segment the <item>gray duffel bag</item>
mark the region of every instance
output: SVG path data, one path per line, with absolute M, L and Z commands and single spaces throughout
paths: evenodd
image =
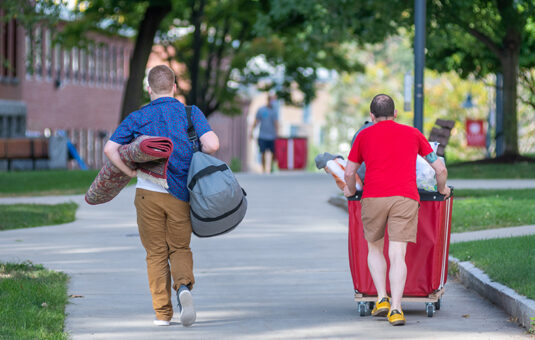
M 193 233 L 199 237 L 208 237 L 220 235 L 234 229 L 243 219 L 246 213 L 247 207 L 246 193 L 241 187 L 227 164 L 220 160 L 199 150 L 198 139 L 191 121 L 191 107 L 186 107 L 188 118 L 188 131 L 189 139 L 193 144 L 194 152 L 189 170 L 187 182 L 190 198 L 190 216 Z

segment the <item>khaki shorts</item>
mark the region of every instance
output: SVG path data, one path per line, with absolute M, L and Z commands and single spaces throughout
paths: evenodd
M 415 200 L 400 196 L 394 196 L 392 197 L 371 197 L 362 199 L 361 203 L 362 207 L 362 212 L 361 214 L 365 237 L 367 241 L 374 242 L 379 240 L 384 237 L 386 225 L 388 225 L 388 230 L 389 240 L 401 242 L 416 242 L 419 203 Z

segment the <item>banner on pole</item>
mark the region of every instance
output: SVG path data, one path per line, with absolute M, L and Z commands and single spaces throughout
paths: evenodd
M 476 119 L 478 120 L 466 119 L 466 134 L 467 146 L 478 147 L 486 147 L 486 132 L 484 123 L 484 120 Z

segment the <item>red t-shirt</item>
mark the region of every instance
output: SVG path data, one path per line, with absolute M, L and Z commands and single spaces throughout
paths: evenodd
M 362 164 L 364 161 L 366 166 L 365 178 L 362 197 L 380 197 L 401 196 L 420 201 L 416 183 L 416 159 L 418 154 L 424 157 L 433 151 L 427 140 L 418 129 L 397 123 L 392 120 L 384 120 L 376 123 L 360 132 L 356 138 L 348 157 L 350 161 Z

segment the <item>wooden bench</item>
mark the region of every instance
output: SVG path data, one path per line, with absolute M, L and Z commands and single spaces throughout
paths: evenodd
M 33 161 L 33 169 L 36 170 L 36 160 L 41 159 L 49 159 L 49 144 L 48 139 L 44 138 L 0 138 L 0 160 L 8 160 L 8 170 L 11 170 L 11 166 L 12 160 L 29 159 Z
M 431 143 L 435 141 L 440 143 L 437 150 L 437 155 L 443 157 L 445 153 L 445 148 L 449 141 L 451 135 L 451 131 L 455 125 L 455 121 L 449 120 L 437 119 L 434 126 L 431 131 L 428 139 Z

